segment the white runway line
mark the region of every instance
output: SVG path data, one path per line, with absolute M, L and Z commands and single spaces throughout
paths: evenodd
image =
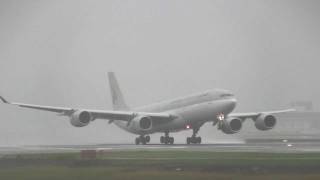
M 108 150 L 114 150 L 116 148 L 96 148 L 95 150 L 99 151 Z
M 132 151 L 139 151 L 143 150 L 152 151 L 168 151 L 172 150 L 193 151 L 225 152 L 268 152 L 272 153 L 283 152 L 291 153 L 296 152 L 320 152 L 320 142 L 307 142 L 283 143 L 281 139 L 278 143 L 265 143 L 231 144 L 212 144 L 190 145 L 181 144 L 171 145 L 152 144 L 143 146 L 139 144 L 139 146 L 131 144 L 119 144 L 77 145 L 68 145 L 32 146 L 5 147 L 0 147 L 0 155 L 13 154 L 18 154 L 25 153 L 29 154 L 44 153 L 52 153 L 75 152 L 79 152 L 82 150 L 110 151 L 123 151 L 127 150 Z
M 188 147 L 186 146 L 183 146 L 179 147 L 170 147 L 173 149 L 186 149 Z

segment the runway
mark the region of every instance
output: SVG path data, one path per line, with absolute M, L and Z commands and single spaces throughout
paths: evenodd
M 82 145 L 52 145 L 30 146 L 6 147 L 0 147 L 0 155 L 21 154 L 29 154 L 52 153 L 79 152 L 85 150 L 108 151 L 200 151 L 223 152 L 255 152 L 278 153 L 304 153 L 309 152 L 311 153 L 320 152 L 320 141 L 298 141 L 294 142 L 283 140 L 285 141 L 273 142 L 262 142 L 258 143 L 254 142 L 247 143 L 217 144 L 208 144 L 192 145 L 180 144 L 168 145 L 152 144 L 144 145 L 122 144 L 104 144 Z

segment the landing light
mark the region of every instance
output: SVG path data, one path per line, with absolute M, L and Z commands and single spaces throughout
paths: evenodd
M 221 113 L 217 115 L 217 119 L 220 121 L 222 121 L 226 118 L 225 117 L 223 113 Z

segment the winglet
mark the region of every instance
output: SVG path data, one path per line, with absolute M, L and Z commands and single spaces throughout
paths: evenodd
M 6 99 L 1 96 L 0 95 L 0 99 L 1 99 L 3 103 L 9 104 L 9 103 Z

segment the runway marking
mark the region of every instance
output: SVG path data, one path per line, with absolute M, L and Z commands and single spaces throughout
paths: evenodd
M 229 157 L 231 158 L 223 157 L 215 157 L 211 158 L 205 157 L 181 157 L 177 158 L 171 157 L 156 157 L 154 158 L 142 157 L 104 157 L 104 159 L 115 160 L 274 160 L 298 160 L 320 160 L 320 157 L 291 157 L 285 158 L 287 157 L 281 158 L 277 157 L 273 158 L 271 157 L 259 158 L 255 158 L 249 157 L 251 158 L 241 157 Z
M 184 149 L 188 147 L 186 146 L 183 146 L 179 147 L 171 147 L 174 149 Z
M 75 152 L 79 152 L 83 150 L 89 149 L 99 151 L 121 151 L 125 150 L 132 151 L 139 151 L 143 150 L 150 151 L 168 151 L 172 150 L 195 151 L 222 152 L 252 152 L 275 153 L 283 153 L 316 152 L 320 152 L 320 143 L 308 142 L 298 142 L 293 144 L 288 142 L 286 143 L 281 142 L 279 143 L 259 143 L 251 144 L 253 143 L 243 144 L 212 144 L 190 145 L 180 144 L 170 145 L 152 144 L 140 146 L 135 145 L 131 144 L 106 144 L 74 145 L 60 145 L 26 146 L 0 147 L 0 155 L 11 154 L 20 154 L 25 153 L 29 154 L 40 153 L 52 153 Z
M 98 151 L 105 150 L 114 150 L 116 148 L 97 148 L 96 150 Z
M 141 149 L 179 149 L 188 148 L 184 146 L 169 146 L 165 147 L 165 146 L 154 147 L 150 146 L 152 147 L 141 147 Z

